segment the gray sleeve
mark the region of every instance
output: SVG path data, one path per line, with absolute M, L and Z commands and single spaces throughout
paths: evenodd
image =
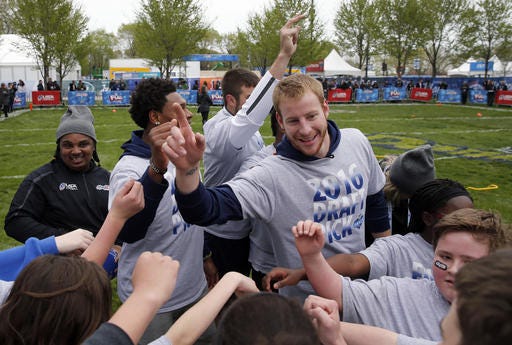
M 377 279 L 388 274 L 387 259 L 391 256 L 389 249 L 388 240 L 387 242 L 385 237 L 381 239 L 376 239 L 372 245 L 360 252 L 360 254 L 364 255 L 368 260 L 370 264 L 370 270 L 368 280 Z
M 0 306 L 3 305 L 7 298 L 11 290 L 14 283 L 14 281 L 6 281 L 0 280 Z
M 149 343 L 148 345 L 172 345 L 171 341 L 168 340 L 165 336 L 161 336 L 161 337 Z
M 423 339 L 417 338 L 413 338 L 405 335 L 399 334 L 398 333 L 397 344 L 398 345 L 437 345 L 438 343 L 439 342 Z

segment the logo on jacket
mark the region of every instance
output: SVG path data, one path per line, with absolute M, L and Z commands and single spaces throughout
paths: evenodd
M 67 190 L 71 190 L 76 191 L 78 190 L 78 186 L 75 184 L 69 184 L 62 182 L 61 184 L 60 182 L 59 189 L 60 191 Z
M 109 185 L 97 185 L 96 188 L 96 190 L 100 190 L 109 191 Z

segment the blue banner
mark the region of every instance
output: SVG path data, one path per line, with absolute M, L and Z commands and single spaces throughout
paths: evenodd
M 130 93 L 132 93 L 128 90 L 125 90 L 121 91 L 103 91 L 102 94 L 102 103 L 105 105 L 129 105 L 130 103 Z
M 356 89 L 356 102 L 377 102 L 379 99 L 379 90 L 377 89 Z
M 387 87 L 383 89 L 383 100 L 386 101 L 392 101 L 403 100 L 407 98 L 406 90 L 405 88 L 391 87 Z
M 85 105 L 90 106 L 95 105 L 95 92 L 93 91 L 71 91 L 69 92 L 68 93 L 68 104 L 71 105 Z
M 479 61 L 477 62 L 470 62 L 470 71 L 475 72 L 485 72 L 485 62 L 483 61 Z M 488 71 L 493 71 L 493 66 L 494 62 L 492 61 L 488 61 Z
M 208 92 L 213 102 L 213 105 L 219 106 L 223 106 L 224 103 L 223 102 L 222 91 L 220 90 L 210 90 Z
M 192 54 L 183 57 L 184 62 L 185 61 L 231 61 L 235 62 L 239 61 L 239 59 L 238 55 L 234 54 Z
M 178 89 L 177 91 L 180 96 L 184 98 L 188 105 L 189 104 L 197 104 L 197 90 L 184 90 Z
M 469 103 L 486 104 L 487 102 L 487 92 L 486 90 L 476 89 L 470 89 L 469 92 Z
M 438 92 L 437 96 L 437 100 L 442 103 L 461 103 L 461 94 L 459 90 L 453 89 L 440 89 Z
M 15 95 L 13 106 L 13 108 L 23 108 L 27 106 L 26 99 L 26 93 L 24 92 L 16 92 Z

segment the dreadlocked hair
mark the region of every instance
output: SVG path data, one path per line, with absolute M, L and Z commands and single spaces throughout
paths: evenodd
M 466 196 L 472 200 L 473 200 L 471 196 L 464 186 L 454 180 L 446 179 L 436 179 L 426 183 L 416 191 L 410 199 L 409 207 L 411 218 L 408 227 L 408 232 L 422 232 L 425 227 L 422 217 L 423 212 L 435 213 L 436 211 L 445 206 L 448 201 L 453 198 L 459 196 Z
M 391 204 L 395 206 L 399 205 L 401 198 L 401 194 L 397 186 L 391 182 L 390 177 L 390 170 L 391 166 L 398 156 L 398 155 L 394 154 L 390 154 L 383 157 L 379 162 L 379 164 L 385 176 L 385 183 L 383 188 L 383 192 L 387 201 L 393 203 Z

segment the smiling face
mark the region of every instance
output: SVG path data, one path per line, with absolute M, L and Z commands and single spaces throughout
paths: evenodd
M 477 240 L 470 232 L 446 232 L 439 240 L 434 255 L 434 263 L 432 266 L 432 270 L 435 282 L 440 292 L 447 301 L 451 302 L 455 299 L 456 295 L 454 284 L 455 280 L 455 275 L 464 264 L 489 254 L 489 247 L 488 243 Z M 445 270 L 435 264 L 437 261 L 447 266 Z
M 95 149 L 95 143 L 93 139 L 85 135 L 76 133 L 72 133 L 63 136 L 59 141 L 59 146 L 60 156 L 65 165 L 72 170 L 77 171 L 84 171 L 88 169 Z
M 327 131 L 328 126 L 327 120 L 329 108 L 326 102 L 321 103 L 318 98 L 313 92 L 308 90 L 302 96 L 295 98 L 291 98 L 283 97 L 279 104 L 280 112 L 276 115 L 280 126 L 284 129 L 287 138 L 293 147 L 305 155 L 318 157 L 320 158 L 325 157 L 329 149 L 330 141 Z

